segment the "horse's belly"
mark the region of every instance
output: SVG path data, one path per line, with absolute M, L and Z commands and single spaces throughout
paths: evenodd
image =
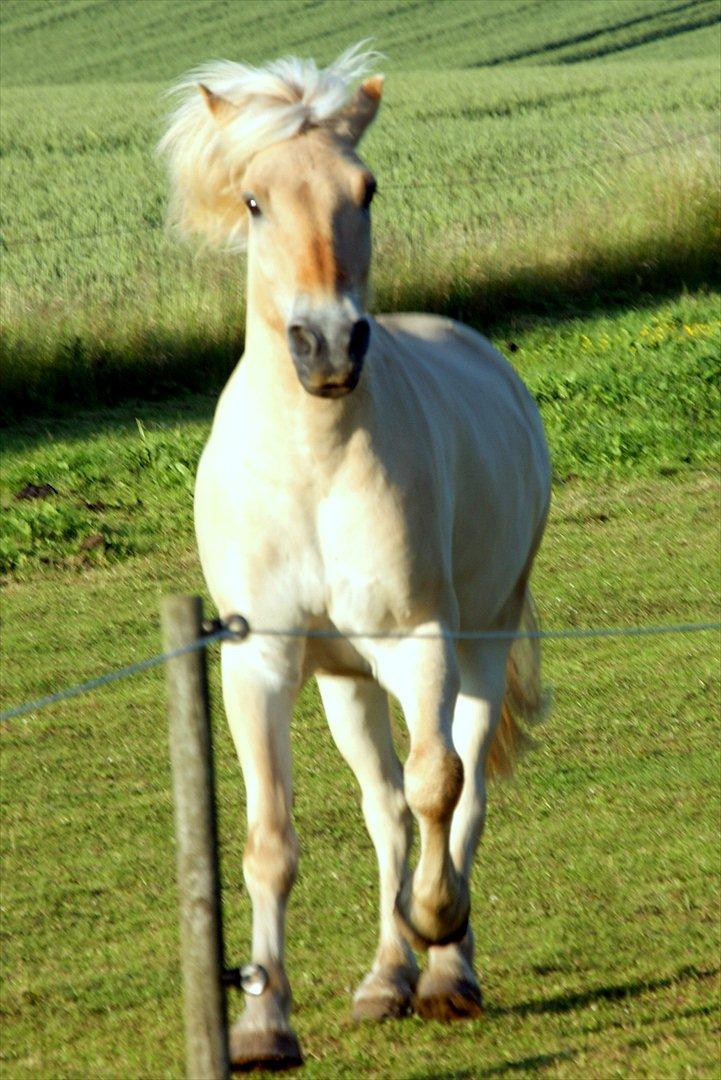
M 324 674 L 367 678 L 372 676 L 372 666 L 349 639 L 330 637 L 326 638 L 310 636 L 307 640 L 304 659 L 303 681 L 315 674 Z

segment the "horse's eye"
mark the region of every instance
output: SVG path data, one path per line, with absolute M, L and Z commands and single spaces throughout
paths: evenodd
M 257 202 L 255 198 L 251 195 L 245 195 L 245 202 L 248 209 L 252 216 L 259 216 L 261 212 Z
M 365 210 L 369 208 L 371 204 L 377 188 L 376 180 L 372 179 L 369 179 L 366 184 L 362 204 L 362 206 Z

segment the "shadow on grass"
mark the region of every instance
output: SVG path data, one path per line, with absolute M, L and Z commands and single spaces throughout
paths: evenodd
M 545 1068 L 571 1060 L 577 1056 L 579 1051 L 568 1048 L 564 1048 L 555 1052 L 533 1054 L 518 1059 L 506 1060 L 496 1065 L 484 1066 L 480 1075 L 486 1077 L 499 1076 Z M 424 1071 L 409 1074 L 408 1080 L 468 1080 L 480 1076 L 476 1068 L 466 1069 L 443 1071 L 433 1070 L 429 1072 Z
M 682 0 L 682 2 L 665 9 L 656 8 L 646 13 L 580 33 L 552 40 L 535 47 L 503 54 L 488 60 L 478 62 L 475 67 L 483 68 L 531 58 L 540 58 L 543 63 L 563 63 L 568 64 L 629 50 L 641 45 L 716 24 L 719 20 L 719 14 L 715 11 L 704 13 L 666 27 L 661 20 L 664 16 L 677 15 L 685 11 L 693 16 L 693 9 L 699 11 L 699 0 Z M 548 55 L 575 45 L 589 46 L 576 52 L 559 57 Z M 617 32 L 631 30 L 631 36 L 595 44 L 596 40 L 607 38 Z
M 623 984 L 615 984 L 593 988 L 585 991 L 564 993 L 550 998 L 523 1002 L 507 1007 L 486 1007 L 484 1011 L 487 1018 L 502 1018 L 510 1016 L 561 1014 L 605 1001 L 615 1002 L 669 988 L 685 980 L 714 978 L 721 971 L 719 967 L 704 970 L 691 965 L 680 969 L 674 975 L 654 980 L 640 980 Z M 494 1065 L 483 1066 L 483 1076 L 501 1076 L 550 1067 L 577 1057 L 579 1050 L 566 1047 L 552 1052 L 542 1053 L 504 1060 Z M 418 1072 L 411 1075 L 410 1080 L 465 1080 L 478 1074 L 474 1068 L 440 1072 Z M 699 1014 L 708 1010 L 681 1011 L 678 1016 Z M 644 1040 L 638 1039 L 636 1043 L 644 1046 Z
M 42 351 L 30 340 L 18 340 L 4 347 L 0 383 L 0 423 L 8 425 L 33 416 L 60 418 L 71 414 L 77 416 L 81 408 L 100 409 L 134 402 L 153 403 L 188 394 L 217 394 L 243 351 L 243 333 L 225 336 L 165 335 L 150 331 L 136 336 L 132 342 L 109 343 L 96 341 L 90 336 L 60 340 L 54 348 Z M 105 419 L 114 427 L 110 412 Z
M 450 316 L 501 339 L 540 322 L 557 322 L 651 304 L 687 291 L 721 286 L 718 208 L 710 201 L 704 212 L 705 227 L 696 230 L 693 245 L 681 242 L 678 236 L 649 237 L 633 245 L 576 255 L 561 263 L 538 260 L 529 267 L 428 271 L 428 251 L 419 251 L 418 270 L 394 278 L 392 265 L 379 259 L 374 310 L 384 311 L 420 310 Z M 230 311 L 228 332 L 214 337 L 147 332 L 117 343 L 94 340 L 91 334 L 49 344 L 26 339 L 9 339 L 4 348 L 0 389 L 0 420 L 6 424 L 31 415 L 55 416 L 82 407 L 100 407 L 138 399 L 148 403 L 190 392 L 217 394 L 242 352 L 242 330 L 229 328 L 238 313 Z
M 648 993 L 669 988 L 686 980 L 709 979 L 719 975 L 720 967 L 704 969 L 690 965 L 680 969 L 672 975 L 656 980 L 640 980 L 633 982 L 595 987 L 587 990 L 563 993 L 550 998 L 528 1001 L 505 1007 L 487 1007 L 484 1012 L 490 1017 L 541 1015 L 552 1013 L 556 1014 L 584 1008 L 601 1001 L 618 1001 Z
M 103 434 L 120 434 L 125 432 L 138 436 L 140 422 L 145 429 L 183 427 L 188 424 L 203 424 L 209 432 L 218 397 L 216 388 L 198 394 L 178 386 L 172 396 L 152 400 L 140 396 L 130 397 L 114 405 L 69 403 L 57 404 L 50 410 L 42 410 L 34 414 L 29 411 L 22 412 L 0 425 L 0 454 L 22 453 L 34 444 L 51 438 L 81 443 Z
M 460 273 L 444 281 L 417 279 L 378 290 L 379 310 L 421 310 L 446 315 L 466 322 L 482 331 L 496 333 L 520 327 L 526 329 L 538 323 L 559 322 L 645 306 L 677 296 L 681 292 L 721 286 L 721 251 L 716 243 L 721 229 L 709 225 L 708 234 L 692 248 L 680 247 L 676 237 L 650 238 L 624 250 L 594 251 L 560 263 L 539 261 L 527 267 L 516 267 L 508 271 Z

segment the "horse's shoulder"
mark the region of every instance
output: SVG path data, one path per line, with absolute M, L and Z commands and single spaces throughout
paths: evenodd
M 409 335 L 430 341 L 453 337 L 460 324 L 445 316 L 419 312 L 404 312 L 378 315 L 374 320 L 393 336 L 399 333 Z
M 436 361 L 445 359 L 458 362 L 465 366 L 470 363 L 472 369 L 489 371 L 494 369 L 508 378 L 515 378 L 513 370 L 507 360 L 486 337 L 467 325 L 445 316 L 422 313 L 395 313 L 376 317 L 376 321 L 390 337 L 401 345 L 413 345 L 410 351 L 431 357 Z

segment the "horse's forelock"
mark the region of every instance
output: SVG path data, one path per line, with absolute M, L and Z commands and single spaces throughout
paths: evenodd
M 157 149 L 167 158 L 172 188 L 171 218 L 184 234 L 199 234 L 214 246 L 244 247 L 246 220 L 233 189 L 253 156 L 275 143 L 286 140 L 311 127 L 329 123 L 347 105 L 354 82 L 367 74 L 378 54 L 364 48 L 364 41 L 347 50 L 325 69 L 319 69 L 314 61 L 285 57 L 258 68 L 225 60 L 217 61 L 191 73 L 170 91 L 181 97 Z M 200 83 L 238 111 L 220 127 L 199 89 Z

